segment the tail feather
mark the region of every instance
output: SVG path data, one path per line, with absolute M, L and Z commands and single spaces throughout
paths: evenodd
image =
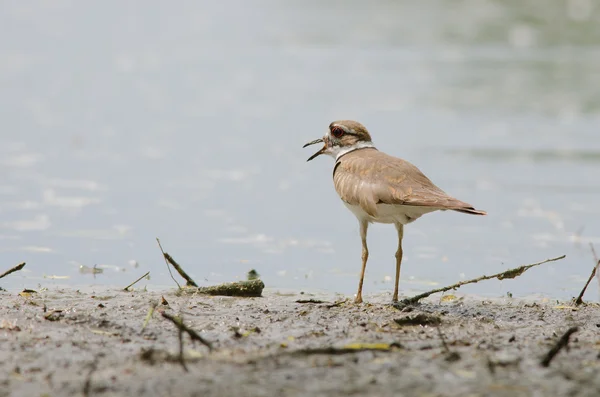
M 453 208 L 452 210 L 463 213 L 475 215 L 487 215 L 487 213 L 486 211 L 478 210 L 472 207 L 466 207 L 462 208 Z

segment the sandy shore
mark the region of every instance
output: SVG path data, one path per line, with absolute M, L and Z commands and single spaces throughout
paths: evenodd
M 422 304 L 400 310 L 389 305 L 389 295 L 367 297 L 368 304 L 357 305 L 333 295 L 282 294 L 266 289 L 262 298 L 242 298 L 176 295 L 174 289 L 161 292 L 108 290 L 86 293 L 70 290 L 46 290 L 23 297 L 14 292 L 0 291 L 0 396 L 126 396 L 139 395 L 162 396 L 319 396 L 371 395 L 423 396 L 600 396 L 600 308 L 596 305 L 586 305 L 576 308 L 554 301 L 485 300 L 470 298 L 441 300 L 439 295 L 425 300 Z M 183 339 L 185 370 L 180 360 L 179 332 L 162 314 L 183 315 L 184 323 L 213 345 L 212 351 L 200 343 L 193 344 L 186 334 Z M 566 349 L 560 350 L 547 367 L 541 366 L 540 361 L 570 327 L 578 327 Z M 157 303 L 156 310 L 143 329 L 150 307 Z

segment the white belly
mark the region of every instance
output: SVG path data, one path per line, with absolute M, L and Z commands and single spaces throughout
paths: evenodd
M 375 217 L 373 217 L 368 214 L 358 205 L 352 205 L 344 202 L 347 208 L 360 220 L 366 220 L 371 223 L 400 224 L 407 224 L 412 222 L 427 213 L 437 210 L 437 208 L 414 206 L 383 204 L 377 204 L 377 213 Z

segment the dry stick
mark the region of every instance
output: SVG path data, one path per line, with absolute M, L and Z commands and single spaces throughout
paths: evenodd
M 575 305 L 579 305 L 583 303 L 583 302 L 582 298 L 587 288 L 592 280 L 596 274 L 597 268 L 600 267 L 600 262 L 599 260 L 595 266 L 594 266 L 590 275 L 586 283 L 581 291 L 579 295 L 575 300 Z
M 380 347 L 369 347 L 369 346 L 358 348 L 340 347 L 342 348 L 332 347 L 313 348 L 301 349 L 287 352 L 287 354 L 292 355 L 298 355 L 302 356 L 313 355 L 339 355 L 350 354 L 368 351 L 383 352 L 390 352 L 397 348 L 403 348 L 399 343 L 392 343 L 388 346 L 379 348 Z
M 178 287 L 178 289 L 182 289 L 180 285 L 174 277 L 170 268 L 169 263 L 165 255 L 165 253 L 163 249 L 159 239 L 157 237 L 156 240 L 161 251 L 163 255 L 163 259 L 164 259 L 171 277 Z
M 595 264 L 589 277 L 586 283 L 581 291 L 579 295 L 575 300 L 574 303 L 575 305 L 579 305 L 583 303 L 582 299 L 584 294 L 588 287 L 591 281 L 594 277 L 595 276 L 597 271 L 600 266 L 600 260 L 599 260 L 594 247 L 592 243 L 590 241 L 590 246 L 594 259 Z
M 600 287 L 600 260 L 599 260 L 594 247 L 592 243 L 590 241 L 590 246 L 595 260 L 597 264 L 595 268 L 596 270 L 596 274 L 598 279 L 599 285 Z
M 186 280 L 186 286 L 199 287 L 196 283 L 182 268 L 169 254 L 164 251 L 162 247 L 158 238 L 157 237 L 157 241 L 164 258 L 167 264 L 171 264 L 180 275 L 180 276 Z M 181 289 L 180 285 L 175 281 L 180 289 Z M 171 277 L 175 280 L 172 275 L 171 273 Z
M 158 302 L 153 302 L 150 307 L 148 311 L 147 315 L 145 319 L 141 331 L 140 329 L 140 334 L 142 333 L 148 324 L 153 315 L 155 310 L 158 305 Z
M 149 275 L 150 274 L 149 270 L 147 273 L 142 276 L 126 287 L 125 286 L 124 291 L 128 291 L 130 287 L 131 287 L 138 282 Z
M 0 279 L 14 272 L 21 270 L 26 264 L 27 263 L 23 262 L 19 264 L 8 270 L 7 271 L 0 275 Z
M 179 359 L 182 366 L 186 372 L 189 372 L 185 362 L 184 351 L 183 335 L 183 331 L 182 329 L 178 327 L 178 331 L 179 349 Z
M 193 341 L 198 341 L 206 346 L 212 351 L 212 344 L 199 335 L 198 333 L 184 324 L 180 316 L 174 316 L 164 312 L 160 314 L 165 318 L 173 322 L 178 329 L 187 333 Z
M 566 347 L 568 348 L 569 339 L 572 334 L 578 331 L 578 327 L 570 327 L 566 332 L 558 341 L 548 352 L 544 358 L 542 359 L 541 364 L 544 367 L 548 367 L 553 359 L 556 355 L 561 350 Z
M 489 276 L 483 276 L 473 279 L 459 282 L 455 284 L 445 287 L 432 290 L 415 296 L 410 298 L 403 299 L 401 302 L 404 304 L 412 304 L 416 303 L 420 300 L 438 292 L 443 292 L 456 289 L 464 285 L 486 280 L 497 278 L 499 280 L 516 278 L 521 275 L 530 268 L 543 264 L 563 259 L 567 256 L 562 254 L 562 256 L 545 260 L 537 263 L 522 266 L 499 273 Z

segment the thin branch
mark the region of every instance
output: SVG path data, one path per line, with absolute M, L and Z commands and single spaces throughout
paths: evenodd
M 21 270 L 26 264 L 27 263 L 23 262 L 19 264 L 8 270 L 0 275 L 0 279 L 14 272 Z
M 206 340 L 195 331 L 184 324 L 181 317 L 172 315 L 164 312 L 160 314 L 165 318 L 171 321 L 178 329 L 187 333 L 193 341 L 198 341 L 206 346 L 212 351 L 212 344 Z
M 548 367 L 555 356 L 564 348 L 568 348 L 569 339 L 572 334 L 578 331 L 578 327 L 570 327 L 557 342 L 548 352 L 542 360 L 540 364 L 544 367 Z
M 588 279 L 580 293 L 574 302 L 575 305 L 579 305 L 583 303 L 583 299 L 582 301 L 583 296 L 587 289 L 590 283 L 596 274 L 597 270 L 597 269 L 600 265 L 600 261 L 598 261 L 595 266 L 594 266 L 590 275 Z
M 170 268 L 169 263 L 165 255 L 165 253 L 163 249 L 159 239 L 157 237 L 156 240 L 161 251 L 169 272 L 171 277 L 178 287 L 178 289 L 182 289 L 180 285 L 174 277 Z
M 179 360 L 182 366 L 186 372 L 189 372 L 185 362 L 184 349 L 183 335 L 183 331 L 182 328 L 178 327 L 178 331 L 179 351 Z
M 128 291 L 130 287 L 131 287 L 138 282 L 149 275 L 150 274 L 149 270 L 147 273 L 142 276 L 126 287 L 125 286 L 124 291 Z
M 167 264 L 168 265 L 172 265 L 175 269 L 180 275 L 180 276 L 186 280 L 186 285 L 188 286 L 199 287 L 196 283 L 182 268 L 169 254 L 164 251 L 162 247 L 158 238 L 157 237 L 157 241 L 160 249 Z M 181 290 L 181 287 L 173 277 L 172 272 L 171 276 Z M 170 267 L 168 272 L 171 272 Z
M 445 287 L 432 290 L 401 301 L 404 304 L 415 304 L 420 300 L 438 292 L 443 292 L 456 289 L 464 285 L 469 284 L 476 283 L 480 281 L 487 280 L 495 278 L 499 280 L 516 278 L 521 275 L 530 268 L 543 264 L 563 259 L 567 256 L 562 254 L 562 256 L 545 260 L 544 261 L 528 265 L 525 265 L 489 276 L 483 276 L 473 279 L 459 282 L 455 284 Z
M 288 352 L 288 354 L 298 356 L 321 355 L 338 355 L 351 354 L 368 351 L 385 352 L 390 352 L 403 346 L 399 343 L 395 342 L 390 344 L 380 343 L 382 344 L 363 344 L 365 345 L 357 344 L 356 346 L 334 347 L 309 348 L 296 350 Z
M 590 283 L 596 274 L 600 265 L 600 260 L 599 260 L 594 247 L 592 243 L 590 241 L 590 247 L 594 258 L 594 262 L 595 264 L 589 277 L 583 288 L 578 296 L 574 301 L 574 305 L 579 305 L 583 303 L 583 299 L 582 301 L 583 296 L 587 289 Z

